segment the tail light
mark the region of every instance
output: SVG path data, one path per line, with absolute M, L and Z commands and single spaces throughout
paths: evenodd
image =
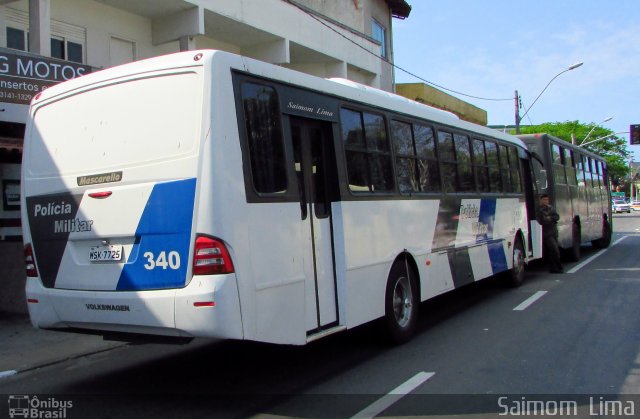
M 38 277 L 38 274 L 35 262 L 32 245 L 30 243 L 26 244 L 24 249 L 26 273 L 27 277 Z
M 234 273 L 234 268 L 228 250 L 222 241 L 208 236 L 197 236 L 195 243 L 194 257 L 193 262 L 193 275 L 202 275 L 223 274 Z

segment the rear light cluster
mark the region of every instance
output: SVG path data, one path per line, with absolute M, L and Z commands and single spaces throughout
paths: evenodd
M 234 268 L 228 250 L 222 241 L 208 236 L 197 236 L 195 243 L 194 257 L 193 262 L 193 275 L 202 275 L 223 274 L 234 273 Z
M 27 277 L 37 277 L 38 275 L 37 269 L 35 263 L 32 245 L 29 242 L 24 249 L 25 261 L 26 273 Z

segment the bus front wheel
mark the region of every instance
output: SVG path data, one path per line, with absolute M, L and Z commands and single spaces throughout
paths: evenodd
M 384 321 L 388 337 L 392 343 L 399 344 L 406 342 L 411 339 L 416 330 L 417 322 L 419 301 L 418 290 L 416 283 L 416 276 L 413 271 L 404 260 L 400 260 L 393 265 L 390 272 L 386 287 L 385 304 L 385 314 Z

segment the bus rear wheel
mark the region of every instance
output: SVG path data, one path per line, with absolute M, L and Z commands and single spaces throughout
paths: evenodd
M 416 283 L 416 276 L 413 271 L 403 259 L 394 264 L 390 272 L 386 287 L 385 302 L 385 315 L 384 320 L 386 332 L 391 343 L 398 344 L 404 343 L 411 339 L 416 330 L 419 304 L 418 289 Z
M 592 241 L 592 246 L 598 249 L 602 249 L 606 248 L 610 245 L 612 237 L 612 233 L 611 226 L 608 220 L 603 220 L 602 237 L 598 239 Z

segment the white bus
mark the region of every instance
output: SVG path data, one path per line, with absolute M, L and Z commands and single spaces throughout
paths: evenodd
M 507 271 L 515 284 L 522 282 L 524 263 L 541 255 L 538 228 L 530 229 L 523 185 L 530 183 L 527 152 L 520 140 L 389 93 L 344 80 L 326 80 L 221 51 L 190 51 L 136 62 L 94 73 L 50 88 L 33 98 L 25 139 L 21 199 L 27 269 L 26 291 L 31 321 L 36 327 L 108 335 L 181 338 L 214 337 L 299 345 L 382 317 L 392 339 L 404 342 L 414 331 L 420 302 L 469 283 Z

